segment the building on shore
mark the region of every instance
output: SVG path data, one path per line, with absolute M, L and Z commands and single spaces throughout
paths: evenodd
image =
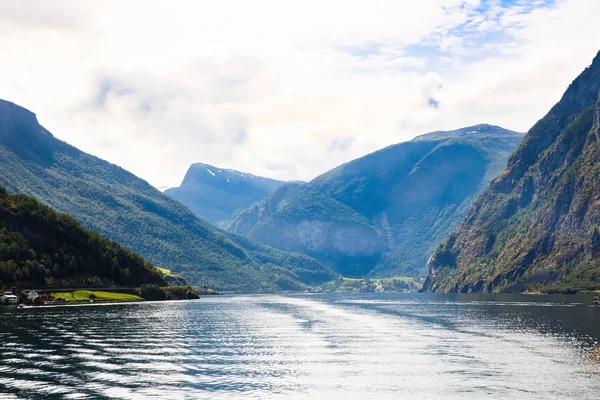
M 6 305 L 17 304 L 18 304 L 19 300 L 18 297 L 11 292 L 6 292 L 0 296 L 0 304 Z

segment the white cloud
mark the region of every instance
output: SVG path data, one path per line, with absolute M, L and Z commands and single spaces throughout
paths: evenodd
M 429 72 L 417 80 L 416 83 L 417 90 L 418 90 L 421 103 L 427 105 L 431 107 L 437 108 L 439 104 L 438 96 L 443 87 L 443 81 L 441 77 L 437 73 L 433 72 Z
M 336 165 L 379 148 L 435 129 L 451 129 L 482 122 L 493 123 L 525 131 L 555 103 L 566 86 L 591 60 L 600 47 L 600 3 L 596 0 L 560 0 L 556 4 L 520 2 L 509 8 L 496 1 L 431 0 L 411 1 L 314 1 L 292 2 L 268 1 L 108 1 L 98 2 L 29 0 L 19 2 L 0 0 L 0 96 L 29 108 L 37 114 L 40 122 L 58 137 L 85 150 L 124 167 L 156 185 L 177 186 L 191 162 L 203 162 L 278 178 L 307 180 Z

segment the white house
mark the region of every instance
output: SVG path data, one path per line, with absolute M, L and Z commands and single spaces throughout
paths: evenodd
M 0 296 L 0 304 L 18 304 L 18 297 L 9 292 Z

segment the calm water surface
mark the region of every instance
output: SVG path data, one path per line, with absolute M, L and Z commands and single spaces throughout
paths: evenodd
M 600 348 L 595 350 L 600 340 L 600 308 L 588 305 L 590 298 L 550 296 L 419 295 L 384 294 L 278 295 L 219 297 L 205 297 L 198 301 L 26 309 L 0 308 L 0 399 L 61 398 L 273 399 L 448 399 L 513 398 L 536 399 L 600 399 Z

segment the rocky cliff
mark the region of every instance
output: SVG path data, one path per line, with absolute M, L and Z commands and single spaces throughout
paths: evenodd
M 600 288 L 600 131 L 600 109 L 598 98 L 600 87 L 600 52 L 587 69 L 571 84 L 558 103 L 528 132 L 519 148 L 510 157 L 507 168 L 474 203 L 462 225 L 438 247 L 430 263 L 430 275 L 424 287 L 426 291 L 480 292 L 562 291 L 567 292 Z

